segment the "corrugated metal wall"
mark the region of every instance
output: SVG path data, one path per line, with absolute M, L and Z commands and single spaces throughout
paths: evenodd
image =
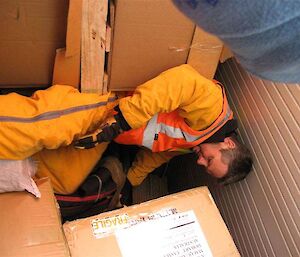
M 255 160 L 253 173 L 244 181 L 212 192 L 223 216 L 242 255 L 246 257 L 273 256 L 283 257 L 294 256 L 300 256 L 300 246 L 299 227 L 300 223 L 299 208 L 299 198 L 300 136 L 300 85 L 277 84 L 262 80 L 248 74 L 233 60 L 230 60 L 219 66 L 216 77 L 220 81 L 224 83 L 227 90 L 228 97 L 232 107 L 240 123 L 239 132 L 244 143 L 250 147 Z

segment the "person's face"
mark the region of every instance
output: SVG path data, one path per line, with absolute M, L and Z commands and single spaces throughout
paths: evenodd
M 207 172 L 208 173 L 214 177 L 219 178 L 225 177 L 228 171 L 228 164 L 222 157 L 221 149 L 225 149 L 234 148 L 235 146 L 234 142 L 229 138 L 225 138 L 224 142 L 216 143 L 206 143 L 193 147 L 193 150 L 196 154 L 198 158 L 197 159 L 197 164 L 205 167 Z

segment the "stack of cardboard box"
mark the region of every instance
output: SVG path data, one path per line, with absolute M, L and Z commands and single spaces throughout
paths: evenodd
M 31 256 L 72 257 L 101 257 L 168 256 L 235 257 L 240 256 L 232 239 L 207 187 L 201 187 L 184 191 L 139 204 L 104 213 L 98 215 L 61 224 L 59 212 L 49 180 L 44 179 L 37 182 L 42 195 L 40 199 L 35 198 L 28 192 L 0 193 L 0 229 L 2 236 L 0 244 L 0 252 L 3 257 Z
M 65 256 L 81 257 L 106 256 L 110 257 L 127 256 L 215 256 L 220 257 L 239 256 L 233 241 L 207 188 L 198 188 L 95 216 L 67 223 L 62 226 L 57 205 L 49 180 L 37 181 L 42 196 L 39 200 L 27 192 L 0 193 L 0 229 L 2 236 L 0 243 L 0 255 L 4 257 L 29 256 L 47 256 L 56 257 Z M 110 6 L 110 22 L 112 26 L 112 35 L 110 49 L 107 65 L 108 73 L 108 89 L 116 91 L 132 90 L 138 85 L 148 80 L 169 68 L 188 62 L 209 78 L 213 77 L 224 45 L 215 38 L 199 29 L 173 6 L 171 1 L 157 0 L 116 0 L 114 5 Z M 8 26 L 2 26 L 2 35 L 0 53 L 2 63 L 0 85 L 26 86 L 51 84 L 51 76 L 56 48 L 61 47 L 61 42 L 65 36 L 67 1 L 33 1 L 27 0 L 18 5 L 16 1 L 4 1 L 0 6 L 0 11 L 4 18 L 0 22 Z M 79 85 L 81 45 L 80 36 L 82 0 L 70 0 L 66 44 L 68 48 L 57 51 L 54 73 L 54 83 Z M 24 51 L 22 56 L 12 57 L 20 51 Z M 47 41 L 41 40 L 41 36 L 47 35 Z M 25 65 L 15 65 L 13 61 L 21 62 Z M 96 32 L 87 35 L 97 38 Z
M 42 86 L 47 87 L 52 84 L 67 84 L 79 88 L 84 92 L 95 92 L 103 94 L 109 91 L 124 91 L 131 90 L 169 68 L 185 63 L 189 63 L 203 75 L 210 79 L 214 76 L 219 60 L 224 61 L 224 49 L 223 44 L 220 40 L 197 27 L 174 6 L 171 0 L 124 0 L 104 1 L 92 0 L 88 1 L 78 0 L 33 1 L 27 0 L 19 3 L 6 1 L 0 5 L 1 20 L 0 55 L 0 87 L 23 87 Z
M 180 12 L 173 4 L 171 0 L 166 1 L 162 0 L 151 1 L 147 0 L 130 1 L 126 0 L 116 0 L 114 13 L 113 22 L 113 39 L 108 64 L 109 89 L 115 91 L 133 90 L 137 86 L 156 76 L 160 73 L 170 68 L 181 64 L 188 63 L 204 76 L 211 79 L 213 78 L 220 58 L 223 47 L 223 43 L 218 39 L 202 30 Z
M 62 229 L 60 215 L 57 203 L 55 199 L 49 179 L 43 179 L 36 182 L 41 193 L 41 198 L 36 198 L 31 194 L 27 192 L 18 192 L 4 193 L 0 194 L 0 231 L 2 236 L 0 242 L 0 256 L 5 257 L 22 257 L 26 256 L 35 257 L 33 256 L 69 257 L 70 255 L 67 243 Z

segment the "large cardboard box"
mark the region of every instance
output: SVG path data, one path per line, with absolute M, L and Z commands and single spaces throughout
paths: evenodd
M 66 29 L 69 0 L 45 0 L 41 1 L 31 0 L 9 0 L 4 1 L 0 1 L 0 87 L 40 86 L 49 86 L 52 82 L 53 67 L 57 48 L 65 47 Z
M 41 198 L 36 198 L 28 192 L 20 192 L 4 193 L 0 194 L 0 231 L 1 235 L 0 246 L 0 257 L 22 257 L 26 256 L 31 257 L 37 256 L 41 257 L 45 256 L 58 257 L 66 257 L 70 256 L 67 244 L 62 229 L 59 212 L 52 188 L 48 179 L 42 179 L 36 182 L 41 193 Z
M 84 92 L 106 93 L 107 89 L 114 91 L 124 91 L 131 90 L 169 68 L 185 63 L 189 63 L 200 73 L 208 78 L 213 78 L 223 47 L 223 43 L 213 36 L 198 28 L 174 6 L 171 0 L 123 0 L 107 1 L 110 5 L 110 27 L 105 28 L 106 15 L 105 8 L 98 5 L 100 1 L 64 0 L 52 0 L 36 1 L 32 0 L 8 1 L 0 1 L 0 88 L 11 87 L 47 87 L 52 84 L 67 84 L 79 88 Z M 104 51 L 110 51 L 108 58 L 104 59 Z M 103 75 L 104 64 L 108 73 Z M 96 6 L 100 7 L 100 12 L 95 10 Z M 114 31 L 110 38 L 110 31 Z
M 163 71 L 175 66 L 186 63 L 189 52 L 189 48 L 192 41 L 195 27 L 194 23 L 184 16 L 173 4 L 171 0 L 116 0 L 115 5 L 112 44 L 108 65 L 109 85 L 109 90 L 116 91 L 132 90 L 137 86 L 156 76 Z
M 205 257 L 209 256 L 222 257 L 233 257 L 240 256 L 234 243 L 207 187 L 199 187 L 132 206 L 90 217 L 63 224 L 64 231 L 68 242 L 72 257 L 121 257 L 136 257 L 183 256 L 198 256 Z

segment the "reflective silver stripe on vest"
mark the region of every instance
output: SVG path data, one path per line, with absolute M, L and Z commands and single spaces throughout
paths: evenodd
M 143 138 L 143 140 L 142 145 L 150 149 L 151 151 L 153 144 L 155 135 L 156 133 L 157 135 L 156 130 L 158 123 L 157 125 L 158 114 L 155 114 L 148 122 L 148 123 L 144 131 Z
M 167 125 L 163 123 L 157 123 L 158 115 L 159 114 L 155 114 L 149 121 L 144 131 L 143 140 L 142 145 L 150 149 L 152 149 L 155 138 L 155 135 L 159 133 L 163 133 L 169 136 L 170 137 L 179 139 L 181 138 L 185 138 L 184 132 L 179 128 L 177 128 Z
M 177 128 L 167 125 L 163 123 L 157 123 L 158 118 L 158 114 L 154 115 L 149 121 L 144 131 L 143 140 L 142 145 L 150 149 L 152 149 L 155 138 L 159 133 L 163 133 L 169 136 L 169 137 L 178 139 L 183 138 L 188 142 L 193 142 L 203 137 L 222 126 L 226 123 L 229 118 L 231 114 L 231 110 L 229 105 L 225 116 L 219 123 L 204 134 L 200 136 L 195 136 L 183 131 L 179 128 Z

